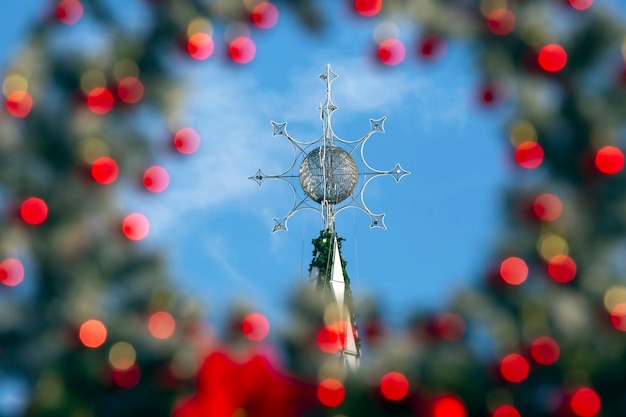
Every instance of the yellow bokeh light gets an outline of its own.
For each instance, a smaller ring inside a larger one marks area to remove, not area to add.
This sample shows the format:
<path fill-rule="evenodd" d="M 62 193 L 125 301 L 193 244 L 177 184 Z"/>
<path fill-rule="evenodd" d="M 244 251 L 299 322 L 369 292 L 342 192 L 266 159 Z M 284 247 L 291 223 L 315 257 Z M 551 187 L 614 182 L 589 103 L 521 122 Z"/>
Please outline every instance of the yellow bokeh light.
<path fill-rule="evenodd" d="M 569 247 L 567 243 L 563 237 L 553 234 L 546 233 L 541 236 L 538 242 L 537 247 L 538 252 L 544 260 L 548 261 L 554 257 L 558 255 L 567 255 L 569 251 Z"/>
<path fill-rule="evenodd" d="M 388 39 L 392 38 L 397 39 L 399 36 L 400 32 L 397 24 L 391 21 L 384 21 L 377 24 L 374 30 L 373 35 L 374 41 L 379 44 Z"/>
<path fill-rule="evenodd" d="M 507 9 L 508 7 L 507 0 L 482 0 L 480 4 L 480 9 L 483 16 L 488 17 L 492 10 L 499 9 Z"/>
<path fill-rule="evenodd" d="M 102 87 L 106 87 L 106 79 L 104 75 L 101 71 L 91 69 L 85 72 L 81 77 L 80 83 L 83 93 L 87 94 L 95 88 Z"/>
<path fill-rule="evenodd" d="M 619 305 L 626 302 L 626 287 L 619 285 L 614 285 L 609 288 L 606 292 L 604 298 L 604 303 L 606 310 L 610 313 Z"/>
<path fill-rule="evenodd" d="M 187 36 L 190 37 L 197 33 L 204 33 L 212 37 L 213 35 L 214 29 L 213 25 L 210 20 L 202 17 L 197 17 L 191 21 L 188 26 L 187 31 Z"/>
<path fill-rule="evenodd" d="M 509 138 L 512 145 L 517 146 L 524 142 L 537 142 L 537 133 L 533 125 L 526 121 L 520 120 L 515 122 L 510 126 L 509 133 Z"/>
<path fill-rule="evenodd" d="M 345 380 L 346 374 L 346 369 L 341 363 L 334 360 L 329 360 L 324 363 L 320 368 L 318 375 L 319 381 L 322 381 L 328 378 L 336 379 L 342 382 Z"/>
<path fill-rule="evenodd" d="M 342 316 L 337 304 L 331 303 L 325 308 L 324 313 L 324 317 L 323 315 L 324 322 L 327 326 L 335 323 L 338 321 L 342 320 Z M 345 307 L 344 312 L 345 314 Z"/>
<path fill-rule="evenodd" d="M 140 73 L 139 68 L 135 60 L 128 59 L 124 59 L 117 62 L 114 66 L 113 71 L 113 75 L 116 81 L 120 81 L 127 77 L 133 77 L 138 78 Z"/>
<path fill-rule="evenodd" d="M 9 74 L 5 79 L 2 85 L 2 91 L 5 97 L 6 97 L 10 94 L 15 91 L 28 91 L 28 80 L 23 76 L 19 74 Z"/>
<path fill-rule="evenodd" d="M 126 370 L 131 368 L 135 364 L 136 356 L 136 352 L 133 346 L 126 342 L 118 342 L 112 346 L 109 352 L 109 361 L 113 367 L 119 370 Z"/>
<path fill-rule="evenodd" d="M 191 349 L 185 349 L 177 352 L 174 356 L 171 363 L 170 368 L 173 374 L 177 377 L 181 379 L 185 379 L 193 377 L 196 373 L 198 369 L 198 362 L 193 350 Z"/>
<path fill-rule="evenodd" d="M 80 142 L 78 152 L 80 158 L 87 164 L 91 164 L 97 159 L 104 156 L 109 156 L 109 148 L 107 144 L 103 141 L 99 139 L 92 137 L 88 137 Z"/>

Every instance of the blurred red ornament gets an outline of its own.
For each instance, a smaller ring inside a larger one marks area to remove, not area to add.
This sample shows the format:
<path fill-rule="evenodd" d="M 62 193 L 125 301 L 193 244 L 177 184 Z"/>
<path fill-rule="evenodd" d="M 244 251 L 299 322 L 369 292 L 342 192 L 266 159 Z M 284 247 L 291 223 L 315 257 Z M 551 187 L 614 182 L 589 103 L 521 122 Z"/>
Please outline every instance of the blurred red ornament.
<path fill-rule="evenodd" d="M 448 395 L 440 398 L 435 401 L 434 406 L 432 412 L 432 417 L 466 417 L 467 413 L 466 409 L 463 403 L 457 398 L 454 396 Z"/>
<path fill-rule="evenodd" d="M 340 350 L 345 339 L 345 334 L 347 327 L 347 322 L 343 321 L 338 321 L 338 322 L 325 326 L 318 332 L 317 339 L 318 348 L 324 352 L 330 354 L 336 353 Z"/>
<path fill-rule="evenodd" d="M 242 331 L 245 336 L 250 340 L 255 341 L 260 341 L 264 339 L 268 336 L 269 332 L 270 326 L 269 322 L 266 317 L 261 314 L 257 313 L 253 313 L 248 315 L 243 319 L 242 324 Z"/>
<path fill-rule="evenodd" d="M 19 118 L 23 118 L 27 116 L 30 112 L 32 108 L 33 101 L 31 96 L 28 92 L 20 90 L 11 92 L 6 99 L 6 108 L 8 112 L 11 116 Z"/>
<path fill-rule="evenodd" d="M 515 154 L 515 158 L 518 164 L 522 167 L 528 169 L 533 169 L 538 167 L 542 162 L 544 157 L 544 153 L 542 148 L 537 142 L 527 141 L 520 144 L 516 149 Z"/>
<path fill-rule="evenodd" d="M 328 407 L 335 407 L 341 404 L 345 397 L 345 389 L 343 385 L 339 380 L 331 378 L 327 378 L 320 382 L 317 392 L 318 398 L 320 402 L 324 405 Z"/>
<path fill-rule="evenodd" d="M 503 358 L 500 364 L 500 372 L 504 379 L 510 382 L 518 383 L 526 379 L 529 373 L 529 365 L 527 360 L 522 356 L 518 354 L 509 354 Z"/>
<path fill-rule="evenodd" d="M 559 45 L 555 44 L 548 44 L 540 49 L 538 56 L 538 61 L 541 68 L 546 71 L 551 72 L 556 72 L 564 68 L 566 64 L 567 58 L 567 54 L 564 49 L 564 48 Z"/>
<path fill-rule="evenodd" d="M 605 146 L 597 151 L 595 158 L 595 164 L 598 170 L 602 173 L 611 175 L 616 174 L 622 170 L 624 166 L 624 154 L 619 148 L 612 146 Z"/>
<path fill-rule="evenodd" d="M 127 389 L 134 387 L 140 381 L 141 375 L 141 371 L 137 364 L 133 364 L 132 366 L 127 369 L 122 370 L 115 368 L 112 371 L 112 379 L 115 385 L 122 388 Z"/>
<path fill-rule="evenodd" d="M 93 113 L 100 114 L 105 114 L 109 112 L 113 107 L 114 102 L 114 98 L 112 94 L 108 89 L 102 87 L 98 87 L 91 90 L 88 94 L 87 99 L 87 103 L 88 107 Z"/>
<path fill-rule="evenodd" d="M 8 258 L 1 262 L 0 263 L 0 283 L 1 283 L 7 286 L 15 286 L 19 284 L 23 281 L 24 277 L 24 269 L 23 265 L 18 259 Z"/>
<path fill-rule="evenodd" d="M 518 285 L 522 283 L 527 279 L 528 273 L 528 267 L 524 260 L 520 258 L 516 257 L 510 257 L 504 260 L 503 260 L 500 266 L 500 275 L 503 280 L 508 284 L 513 285 Z"/>
<path fill-rule="evenodd" d="M 91 348 L 96 348 L 102 345 L 106 340 L 107 334 L 107 330 L 104 324 L 98 320 L 92 319 L 84 322 L 81 326 L 79 330 L 79 338 L 84 346 Z"/>
<path fill-rule="evenodd" d="M 570 406 L 576 415 L 582 417 L 593 417 L 599 413 L 601 406 L 601 401 L 599 396 L 593 389 L 587 388 L 580 388 L 575 392 L 570 401 Z"/>
<path fill-rule="evenodd" d="M 626 303 L 619 303 L 614 306 L 610 314 L 610 320 L 612 325 L 618 330 L 622 331 L 626 331 Z"/>
<path fill-rule="evenodd" d="M 246 64 L 250 62 L 254 59 L 256 51 L 256 47 L 253 41 L 247 37 L 241 36 L 234 39 L 230 42 L 229 49 L 229 55 L 233 61 L 239 64 Z"/>
<path fill-rule="evenodd" d="M 142 82 L 138 78 L 134 77 L 126 77 L 119 82 L 117 89 L 117 94 L 120 99 L 124 102 L 130 104 L 134 104 L 138 102 L 142 99 L 144 91 L 144 87 Z"/>
<path fill-rule="evenodd" d="M 70 25 L 74 24 L 82 17 L 83 13 L 83 7 L 79 0 L 63 0 L 58 4 L 56 13 L 58 18 L 62 23 Z"/>
<path fill-rule="evenodd" d="M 113 158 L 107 157 L 101 157 L 92 162 L 91 173 L 93 179 L 97 182 L 101 184 L 110 184 L 115 181 L 118 175 L 119 169 L 117 164 Z"/>
<path fill-rule="evenodd" d="M 509 405 L 502 405 L 495 410 L 493 414 L 493 417 L 521 417 L 519 411 L 518 413 L 517 409 Z"/>
<path fill-rule="evenodd" d="M 26 200 L 22 203 L 20 213 L 21 217 L 25 223 L 32 225 L 38 225 L 42 223 L 46 220 L 48 213 L 48 208 L 46 204 L 41 198 L 31 197 Z"/>
<path fill-rule="evenodd" d="M 409 388 L 409 382 L 403 374 L 399 372 L 389 372 L 382 377 L 380 384 L 380 388 L 381 392 L 386 399 L 393 401 L 398 401 L 402 399 L 407 395 Z"/>
<path fill-rule="evenodd" d="M 532 342 L 531 349 L 531 355 L 535 361 L 539 364 L 544 365 L 550 365 L 554 363 L 558 360 L 560 353 L 560 348 L 557 342 L 553 339 L 549 337 L 544 336 L 536 339 Z"/>
<path fill-rule="evenodd" d="M 148 324 L 148 328 L 152 336 L 158 339 L 166 339 L 170 337 L 174 332 L 176 325 L 175 321 L 171 314 L 167 312 L 163 311 L 159 311 L 152 314 L 149 319 Z"/>
<path fill-rule="evenodd" d="M 426 35 L 421 41 L 419 47 L 419 52 L 421 56 L 425 59 L 434 60 L 440 58 L 445 52 L 446 48 L 446 44 L 443 38 L 437 35 L 432 34 L 430 35 Z"/>
<path fill-rule="evenodd" d="M 204 60 L 210 57 L 214 50 L 214 44 L 213 40 L 209 34 L 203 33 L 195 33 L 188 38 L 187 46 L 187 50 L 191 57 L 197 60 Z"/>
<path fill-rule="evenodd" d="M 200 145 L 200 136 L 194 129 L 190 128 L 182 128 L 175 133 L 174 140 L 174 146 L 180 153 L 187 154 L 191 154 L 197 151 Z"/>
<path fill-rule="evenodd" d="M 562 210 L 562 204 L 560 199 L 556 196 L 552 194 L 545 193 L 538 196 L 535 200 L 533 204 L 533 212 L 540 220 L 545 221 L 553 221 L 560 217 Z"/>
<path fill-rule="evenodd" d="M 459 340 L 465 334 L 465 323 L 463 319 L 460 315 L 453 313 L 446 313 L 437 317 L 435 323 L 437 335 L 444 340 L 453 341 Z"/>
<path fill-rule="evenodd" d="M 143 179 L 143 183 L 146 189 L 151 192 L 155 192 L 155 193 L 164 191 L 168 187 L 169 183 L 169 175 L 166 169 L 160 166 L 155 165 L 148 168 L 144 173 Z"/>
<path fill-rule="evenodd" d="M 392 39 L 387 39 L 380 43 L 378 50 L 378 57 L 381 62 L 387 65 L 394 66 L 400 64 L 404 59 L 406 54 L 406 50 L 404 44 L 400 40 L 391 38 Z"/>
<path fill-rule="evenodd" d="M 125 217 L 122 224 L 122 230 L 124 234 L 128 239 L 133 240 L 141 240 L 145 238 L 149 233 L 150 225 L 146 217 L 139 213 L 133 213 Z"/>
<path fill-rule="evenodd" d="M 370 17 L 374 16 L 379 13 L 382 7 L 383 0 L 354 0 L 354 9 L 361 15 L 365 17 Z"/>
<path fill-rule="evenodd" d="M 262 29 L 269 29 L 276 25 L 278 21 L 279 15 L 277 7 L 273 4 L 266 1 L 262 1 L 254 6 L 251 15 L 251 21 L 258 27 Z"/>
<path fill-rule="evenodd" d="M 570 5 L 577 10 L 581 10 L 579 11 L 585 10 L 589 8 L 593 5 L 593 0 L 568 0 Z"/>
<path fill-rule="evenodd" d="M 511 33 L 514 29 L 516 21 L 514 14 L 510 10 L 506 8 L 496 8 L 490 12 L 487 18 L 487 23 L 489 28 L 494 34 L 502 36 Z"/>
<path fill-rule="evenodd" d="M 548 273 L 551 278 L 555 281 L 561 283 L 566 283 L 570 281 L 575 277 L 577 268 L 576 264 L 572 258 L 566 255 L 557 255 L 550 259 L 548 266 Z"/>
<path fill-rule="evenodd" d="M 199 370 L 196 394 L 177 406 L 172 417 L 202 417 L 206 416 L 229 417 L 238 415 L 245 408 L 245 416 L 250 417 L 267 417 L 271 416 L 298 417 L 303 415 L 303 409 L 314 405 L 317 400 L 316 392 L 317 386 L 305 385 L 286 376 L 275 369 L 266 357 L 253 353 L 244 358 L 240 357 L 235 360 L 226 353 L 217 351 L 208 355 Z"/>

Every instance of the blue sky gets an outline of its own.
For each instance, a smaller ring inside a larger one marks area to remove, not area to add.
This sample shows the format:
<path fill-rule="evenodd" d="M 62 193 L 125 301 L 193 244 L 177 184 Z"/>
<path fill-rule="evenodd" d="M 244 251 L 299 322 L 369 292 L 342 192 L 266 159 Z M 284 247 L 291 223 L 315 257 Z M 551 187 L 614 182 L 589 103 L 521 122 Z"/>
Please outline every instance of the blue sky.
<path fill-rule="evenodd" d="M 321 134 L 318 105 L 324 100 L 324 84 L 318 77 L 328 62 L 340 77 L 333 83 L 333 101 L 340 107 L 333 117 L 334 131 L 345 140 L 361 137 L 369 127 L 368 119 L 387 116 L 384 134 L 375 134 L 364 148 L 367 162 L 376 169 L 391 169 L 397 161 L 412 174 L 397 184 L 389 177 L 376 179 L 366 188 L 365 201 L 373 212 L 385 212 L 388 230 L 369 229 L 369 217 L 358 210 L 346 210 L 337 217 L 336 230 L 345 240 L 343 253 L 356 297 L 375 295 L 390 322 L 399 323 L 410 313 L 422 308 L 442 308 L 453 293 L 470 285 L 483 271 L 502 223 L 501 193 L 515 169 L 511 166 L 504 127 L 508 119 L 506 107 L 487 110 L 477 105 L 476 90 L 480 79 L 467 42 L 451 43 L 445 58 L 437 62 L 421 62 L 414 53 L 416 32 L 410 25 L 398 22 L 400 37 L 407 44 L 407 59 L 399 67 L 385 67 L 372 62 L 373 30 L 380 19 L 355 19 L 343 2 L 328 1 L 329 30 L 319 36 L 306 32 L 288 12 L 281 13 L 278 25 L 270 31 L 251 30 L 257 49 L 256 59 L 249 65 L 237 66 L 223 59 L 223 25 L 216 24 L 216 54 L 206 61 L 196 62 L 179 54 L 171 60 L 186 82 L 184 104 L 172 121 L 193 127 L 202 135 L 202 145 L 195 155 L 184 157 L 163 154 L 158 159 L 170 172 L 170 189 L 158 196 L 150 196 L 120 187 L 120 208 L 145 213 L 151 222 L 151 235 L 141 245 L 165 249 L 174 282 L 179 288 L 198 297 L 214 320 L 219 320 L 235 300 L 248 300 L 275 323 L 285 322 L 287 298 L 302 283 L 311 258 L 312 240 L 323 226 L 320 216 L 314 212 L 304 211 L 289 219 L 289 232 L 272 234 L 273 217 L 283 217 L 293 204 L 290 187 L 275 180 L 261 186 L 247 179 L 260 167 L 267 173 L 277 173 L 287 168 L 292 160 L 292 147 L 285 138 L 273 137 L 270 121 L 287 121 L 290 134 L 300 140 L 312 140 Z M 42 1 L 0 4 L 0 65 L 4 68 L 23 42 L 30 21 L 38 15 Z M 166 121 L 154 129 L 167 129 Z"/>

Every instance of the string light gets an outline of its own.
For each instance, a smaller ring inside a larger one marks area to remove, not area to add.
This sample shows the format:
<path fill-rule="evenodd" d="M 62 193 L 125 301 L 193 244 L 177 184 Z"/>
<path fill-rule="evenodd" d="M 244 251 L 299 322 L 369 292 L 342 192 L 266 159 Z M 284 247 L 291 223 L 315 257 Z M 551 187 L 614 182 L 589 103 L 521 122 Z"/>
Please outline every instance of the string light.
<path fill-rule="evenodd" d="M 506 8 L 496 8 L 490 12 L 487 18 L 487 22 L 488 26 L 492 33 L 502 36 L 506 35 L 510 33 L 514 30 L 516 21 L 514 14 L 510 10 Z"/>
<path fill-rule="evenodd" d="M 114 98 L 111 92 L 107 89 L 103 87 L 96 87 L 89 92 L 87 96 L 87 105 L 90 110 L 94 113 L 102 115 L 107 113 L 112 110 L 114 102 Z"/>
<path fill-rule="evenodd" d="M 580 388 L 575 392 L 570 401 L 571 408 L 577 416 L 584 417 L 593 417 L 600 411 L 601 405 L 601 401 L 599 396 L 593 389 L 587 388 Z"/>
<path fill-rule="evenodd" d="M 500 275 L 503 280 L 507 283 L 511 285 L 518 285 L 522 283 L 527 279 L 528 273 L 528 267 L 524 260 L 520 258 L 516 257 L 510 257 L 502 261 L 500 268 Z"/>
<path fill-rule="evenodd" d="M 563 47 L 559 45 L 555 44 L 548 44 L 540 49 L 538 56 L 538 60 L 540 67 L 544 70 L 548 72 L 555 72 L 559 71 L 565 67 L 567 59 L 567 54 Z"/>
<path fill-rule="evenodd" d="M 148 328 L 152 336 L 158 339 L 166 339 L 172 336 L 175 330 L 176 323 L 174 319 L 170 313 L 164 311 L 160 311 L 152 314 L 149 319 L 148 324 Z"/>
<path fill-rule="evenodd" d="M 521 417 L 520 414 L 517 409 L 512 406 L 508 405 L 502 405 L 495 410 L 493 414 L 493 417 Z"/>
<path fill-rule="evenodd" d="M 187 44 L 187 50 L 191 57 L 197 60 L 205 60 L 209 58 L 212 54 L 214 50 L 214 43 L 212 37 L 208 34 L 199 32 L 189 36 Z"/>
<path fill-rule="evenodd" d="M 92 178 L 97 182 L 101 184 L 109 184 L 113 183 L 116 179 L 118 175 L 119 169 L 117 164 L 115 160 L 109 157 L 101 157 L 92 162 L 91 172 Z"/>
<path fill-rule="evenodd" d="M 12 258 L 8 258 L 1 262 L 0 263 L 0 283 L 7 286 L 17 286 L 23 281 L 24 277 L 24 269 L 23 265 L 19 260 Z"/>
<path fill-rule="evenodd" d="M 266 1 L 262 1 L 254 6 L 252 10 L 250 18 L 253 23 L 258 27 L 262 29 L 269 29 L 273 27 L 277 24 L 279 16 L 278 10 L 276 6 L 271 3 Z"/>
<path fill-rule="evenodd" d="M 22 90 L 17 90 L 12 92 L 7 96 L 5 105 L 8 112 L 11 116 L 18 118 L 23 118 L 27 116 L 30 112 L 32 108 L 33 102 L 31 95 L 27 92 Z"/>
<path fill-rule="evenodd" d="M 84 322 L 81 326 L 79 330 L 79 337 L 84 346 L 91 348 L 96 348 L 102 345 L 106 340 L 107 334 L 107 330 L 103 323 L 98 320 L 92 319 Z"/>
<path fill-rule="evenodd" d="M 395 66 L 401 63 L 404 59 L 406 54 L 406 50 L 404 44 L 400 40 L 392 38 L 393 39 L 387 39 L 380 43 L 378 50 L 378 57 L 382 63 L 391 66 Z"/>
<path fill-rule="evenodd" d="M 268 336 L 270 327 L 269 321 L 267 319 L 264 315 L 257 313 L 253 313 L 248 315 L 243 319 L 242 324 L 242 331 L 245 336 L 250 340 L 255 341 L 260 341 L 264 339 Z"/>
<path fill-rule="evenodd" d="M 466 417 L 467 413 L 464 404 L 457 398 L 453 396 L 449 395 L 437 399 L 434 405 L 432 417 Z"/>
<path fill-rule="evenodd" d="M 577 268 L 576 264 L 572 258 L 566 255 L 556 255 L 549 261 L 548 266 L 548 273 L 551 278 L 555 281 L 561 283 L 566 283 L 570 281 L 575 277 Z"/>
<path fill-rule="evenodd" d="M 56 13 L 59 20 L 63 23 L 68 25 L 72 25 L 76 23 L 82 17 L 83 13 L 83 7 L 79 0 L 63 0 L 58 4 Z"/>
<path fill-rule="evenodd" d="M 254 43 L 250 38 L 243 36 L 239 36 L 232 40 L 229 45 L 229 54 L 231 58 L 235 63 L 242 64 L 248 64 L 254 59 L 256 51 L 256 47 Z"/>
<path fill-rule="evenodd" d="M 186 154 L 191 154 L 197 151 L 200 145 L 200 136 L 194 129 L 190 128 L 182 128 L 175 133 L 174 140 L 173 144 L 176 150 L 181 153 Z"/>
<path fill-rule="evenodd" d="M 585 10 L 589 8 L 593 5 L 593 0 L 569 0 L 569 4 L 575 9 L 581 11 Z"/>
<path fill-rule="evenodd" d="M 515 158 L 518 164 L 522 167 L 528 169 L 533 169 L 538 167 L 543 162 L 544 154 L 542 147 L 536 142 L 527 141 L 518 145 L 515 152 Z"/>
<path fill-rule="evenodd" d="M 407 379 L 402 373 L 398 372 L 389 372 L 382 377 L 380 384 L 380 388 L 381 392 L 386 399 L 393 401 L 398 401 L 402 399 L 407 395 L 409 388 L 409 384 Z"/>
<path fill-rule="evenodd" d="M 328 407 L 335 407 L 341 404 L 345 397 L 345 389 L 343 385 L 339 380 L 332 378 L 328 378 L 321 381 L 318 387 L 317 391 L 317 395 L 320 402 L 324 405 Z"/>
<path fill-rule="evenodd" d="M 377 15 L 381 11 L 383 0 L 354 0 L 354 9 L 362 16 L 367 17 L 371 17 Z"/>
<path fill-rule="evenodd" d="M 612 146 L 605 146 L 597 151 L 595 158 L 595 164 L 598 170 L 602 173 L 611 175 L 616 174 L 622 170 L 624 166 L 624 155 L 619 148 Z"/>
<path fill-rule="evenodd" d="M 143 180 L 143 184 L 148 191 L 156 193 L 164 191 L 168 187 L 169 183 L 169 175 L 166 169 L 160 166 L 155 165 L 148 168 L 144 173 Z"/>
<path fill-rule="evenodd" d="M 150 228 L 150 224 L 145 216 L 139 213 L 132 213 L 124 218 L 122 225 L 122 230 L 124 234 L 128 239 L 137 241 L 145 238 L 148 234 Z"/>
<path fill-rule="evenodd" d="M 531 348 L 531 355 L 536 363 L 543 365 L 550 365 L 554 363 L 558 360 L 560 353 L 560 348 L 557 342 L 553 339 L 549 337 L 546 336 L 535 339 L 532 343 Z"/>
<path fill-rule="evenodd" d="M 548 222 L 553 221 L 559 218 L 562 212 L 562 205 L 561 201 L 558 197 L 553 194 L 548 193 L 544 193 L 536 197 L 533 204 L 533 212 L 540 220 Z"/>
<path fill-rule="evenodd" d="M 510 382 L 518 383 L 526 379 L 529 373 L 529 365 L 527 360 L 522 356 L 518 354 L 509 354 L 502 359 L 500 365 L 500 372 L 504 379 Z"/>
<path fill-rule="evenodd" d="M 118 83 L 117 92 L 119 98 L 124 102 L 130 104 L 134 104 L 138 102 L 142 99 L 144 92 L 144 88 L 143 84 L 139 79 L 135 77 L 130 76 L 124 78 Z"/>
<path fill-rule="evenodd" d="M 48 214 L 48 208 L 46 203 L 40 198 L 32 197 L 27 199 L 22 203 L 20 211 L 20 215 L 23 221 L 28 224 L 33 225 L 39 225 L 43 223 L 47 218 Z"/>

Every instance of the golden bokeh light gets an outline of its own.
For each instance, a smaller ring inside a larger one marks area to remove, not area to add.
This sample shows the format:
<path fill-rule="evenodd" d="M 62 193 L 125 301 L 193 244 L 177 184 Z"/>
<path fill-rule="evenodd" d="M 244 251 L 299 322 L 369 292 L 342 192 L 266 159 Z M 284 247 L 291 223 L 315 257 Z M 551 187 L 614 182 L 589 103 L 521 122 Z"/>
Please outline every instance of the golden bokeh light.
<path fill-rule="evenodd" d="M 340 311 L 338 304 L 331 303 L 325 308 L 323 317 L 325 325 L 329 326 L 343 319 L 341 317 L 346 317 L 347 311 L 344 306 L 343 311 Z"/>
<path fill-rule="evenodd" d="M 604 298 L 604 305 L 607 311 L 611 313 L 619 304 L 626 303 L 626 287 L 619 285 L 614 285 L 609 288 L 606 292 Z"/>
<path fill-rule="evenodd" d="M 204 33 L 212 37 L 214 31 L 214 27 L 211 21 L 203 17 L 197 17 L 192 20 L 189 24 L 187 28 L 187 37 L 191 37 L 197 33 Z"/>
<path fill-rule="evenodd" d="M 119 61 L 114 65 L 113 72 L 113 76 L 115 80 L 119 82 L 125 78 L 129 77 L 133 77 L 138 78 L 140 73 L 139 68 L 136 61 L 129 59 L 124 59 Z"/>
<path fill-rule="evenodd" d="M 106 79 L 103 73 L 100 71 L 92 69 L 92 70 L 85 71 L 81 77 L 80 83 L 81 89 L 84 94 L 88 94 L 94 89 L 100 87 L 106 87 Z"/>
<path fill-rule="evenodd" d="M 104 141 L 94 137 L 89 137 L 79 142 L 78 148 L 78 153 L 80 158 L 87 164 L 91 165 L 94 161 L 103 156 L 109 156 L 110 151 L 108 145 Z"/>
<path fill-rule="evenodd" d="M 4 96 L 7 97 L 12 93 L 16 91 L 28 91 L 28 80 L 23 76 L 19 74 L 14 73 L 7 76 L 4 81 L 2 85 L 2 91 Z"/>
<path fill-rule="evenodd" d="M 493 10 L 500 9 L 507 9 L 508 5 L 507 0 L 481 0 L 480 5 L 480 10 L 484 17 L 488 17 Z"/>
<path fill-rule="evenodd" d="M 512 145 L 517 146 L 524 142 L 537 142 L 537 133 L 533 125 L 526 121 L 522 120 L 519 120 L 512 123 L 509 130 L 509 138 Z"/>
<path fill-rule="evenodd" d="M 135 363 L 136 357 L 136 352 L 133 346 L 126 342 L 118 342 L 112 346 L 109 352 L 109 362 L 115 369 L 120 370 L 127 370 L 131 368 Z"/>
<path fill-rule="evenodd" d="M 538 241 L 537 247 L 537 251 L 544 260 L 548 261 L 558 255 L 567 255 L 569 252 L 569 246 L 564 238 L 555 234 L 546 233 L 541 235 Z"/>

